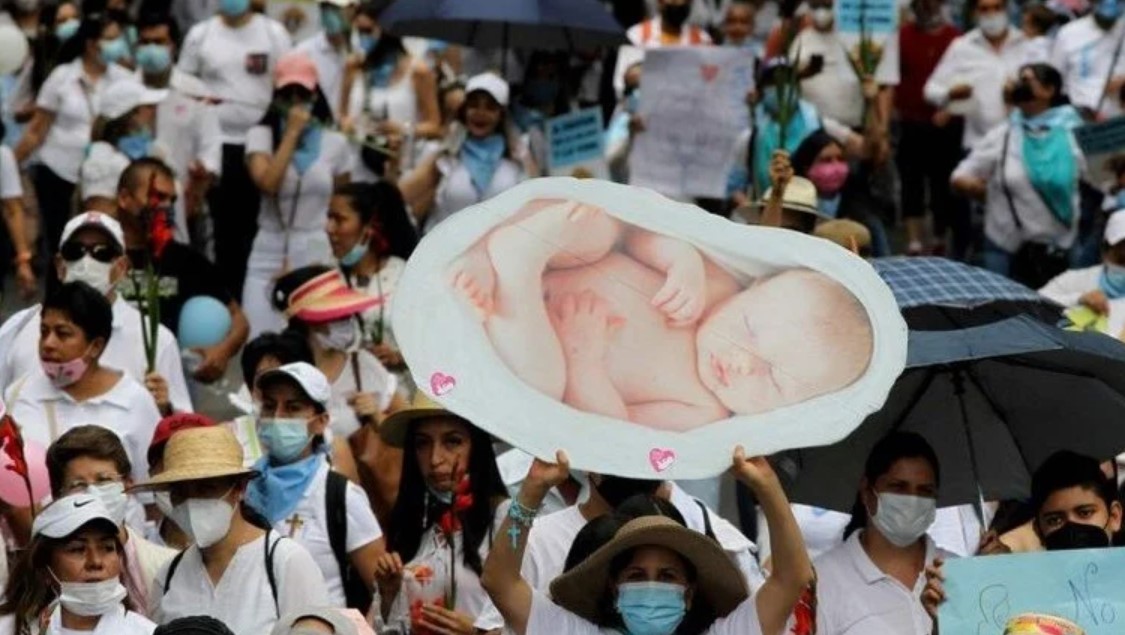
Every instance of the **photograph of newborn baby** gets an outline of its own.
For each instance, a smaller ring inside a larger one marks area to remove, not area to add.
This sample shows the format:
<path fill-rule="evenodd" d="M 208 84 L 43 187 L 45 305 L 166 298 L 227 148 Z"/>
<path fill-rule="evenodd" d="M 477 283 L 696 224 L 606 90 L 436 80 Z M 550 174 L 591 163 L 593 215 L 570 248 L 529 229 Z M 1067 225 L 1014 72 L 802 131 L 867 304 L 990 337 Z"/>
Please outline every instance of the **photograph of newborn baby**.
<path fill-rule="evenodd" d="M 447 267 L 447 283 L 473 318 L 479 320 L 499 358 L 523 383 L 573 408 L 669 432 L 685 432 L 739 415 L 757 415 L 847 388 L 866 373 L 874 353 L 874 330 L 865 307 L 848 289 L 827 275 L 805 268 L 787 269 L 754 278 L 730 270 L 686 240 L 650 231 L 623 221 L 597 206 L 563 198 L 536 198 L 486 234 Z"/>

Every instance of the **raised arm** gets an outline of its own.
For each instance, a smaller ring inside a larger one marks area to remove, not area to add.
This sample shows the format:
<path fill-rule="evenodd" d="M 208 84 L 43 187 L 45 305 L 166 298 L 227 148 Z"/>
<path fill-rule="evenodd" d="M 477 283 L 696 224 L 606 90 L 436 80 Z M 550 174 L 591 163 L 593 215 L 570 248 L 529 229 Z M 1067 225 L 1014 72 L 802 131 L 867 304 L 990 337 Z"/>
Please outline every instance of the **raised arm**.
<path fill-rule="evenodd" d="M 481 583 L 510 629 L 519 635 L 526 635 L 532 606 L 533 591 L 530 585 L 523 579 L 520 571 L 531 523 L 531 516 L 539 509 L 548 492 L 554 487 L 566 481 L 569 476 L 569 463 L 565 452 L 559 451 L 556 457 L 557 464 L 549 464 L 536 459 L 533 464 L 519 492 L 512 502 L 512 510 L 501 525 L 484 566 Z"/>
<path fill-rule="evenodd" d="M 310 125 L 311 111 L 303 107 L 291 107 L 288 113 L 286 129 L 274 154 L 252 153 L 247 157 L 248 169 L 252 180 L 262 193 L 268 196 L 276 196 L 280 190 L 288 167 L 296 150 L 302 133 L 306 125 Z"/>

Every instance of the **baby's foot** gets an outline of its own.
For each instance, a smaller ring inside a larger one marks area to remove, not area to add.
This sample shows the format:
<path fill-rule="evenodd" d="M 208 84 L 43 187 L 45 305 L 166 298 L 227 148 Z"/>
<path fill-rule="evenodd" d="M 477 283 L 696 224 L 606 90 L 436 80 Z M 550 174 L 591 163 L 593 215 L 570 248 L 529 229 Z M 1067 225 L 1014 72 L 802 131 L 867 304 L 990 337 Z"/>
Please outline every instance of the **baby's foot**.
<path fill-rule="evenodd" d="M 495 306 L 496 275 L 485 249 L 474 248 L 455 261 L 449 268 L 450 285 L 467 303 L 482 322 L 487 320 L 493 313 Z"/>

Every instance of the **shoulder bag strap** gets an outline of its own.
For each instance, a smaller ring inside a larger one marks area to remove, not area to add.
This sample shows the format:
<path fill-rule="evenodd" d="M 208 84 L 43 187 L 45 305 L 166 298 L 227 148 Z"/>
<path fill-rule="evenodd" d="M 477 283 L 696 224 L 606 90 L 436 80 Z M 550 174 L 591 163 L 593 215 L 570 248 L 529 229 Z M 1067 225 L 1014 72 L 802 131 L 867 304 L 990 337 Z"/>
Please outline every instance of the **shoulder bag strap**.
<path fill-rule="evenodd" d="M 1006 168 L 1010 137 L 1012 124 L 1010 122 L 1005 132 L 1000 163 L 999 180 L 1009 208 L 1012 217 L 1017 228 L 1022 232 L 1023 226 L 1017 212 L 1006 176 Z"/>
<path fill-rule="evenodd" d="M 1125 39 L 1125 28 L 1123 28 L 1121 33 L 1118 38 L 1113 55 L 1111 59 L 1107 74 L 1095 112 L 1095 116 L 1100 112 L 1107 97 L 1107 94 L 1114 75 L 1114 70 L 1120 57 Z"/>

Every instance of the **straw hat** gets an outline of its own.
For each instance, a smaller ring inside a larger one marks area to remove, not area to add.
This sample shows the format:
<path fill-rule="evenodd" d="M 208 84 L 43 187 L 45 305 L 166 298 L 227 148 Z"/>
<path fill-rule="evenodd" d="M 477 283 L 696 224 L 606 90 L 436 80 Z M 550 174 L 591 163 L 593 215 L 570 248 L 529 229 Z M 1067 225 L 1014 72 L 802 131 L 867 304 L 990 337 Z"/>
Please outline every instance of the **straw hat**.
<path fill-rule="evenodd" d="M 818 218 L 827 220 L 832 218 L 820 211 L 818 205 L 818 199 L 816 187 L 811 181 L 802 177 L 794 176 L 790 180 L 784 191 L 782 202 L 782 206 L 784 210 L 814 215 Z M 760 224 L 761 216 L 772 193 L 772 187 L 767 189 L 761 200 L 741 207 L 736 211 L 751 224 Z"/>
<path fill-rule="evenodd" d="M 338 269 L 333 269 L 310 279 L 302 284 L 289 295 L 286 313 L 289 318 L 295 317 L 304 322 L 313 324 L 331 322 L 361 313 L 380 304 L 382 299 L 367 295 L 351 289 Z"/>
<path fill-rule="evenodd" d="M 1085 631 L 1080 627 L 1072 622 L 1055 616 L 1027 613 L 1011 619 L 1006 626 L 1004 635 L 1085 635 Z"/>
<path fill-rule="evenodd" d="M 715 540 L 687 528 L 668 518 L 659 516 L 647 516 L 630 521 L 617 532 L 613 539 L 580 564 L 554 580 L 550 586 L 550 593 L 556 604 L 589 621 L 596 623 L 600 615 L 599 608 L 600 601 L 610 582 L 610 565 L 618 555 L 635 548 L 645 546 L 659 546 L 674 551 L 693 565 L 696 571 L 696 596 L 705 599 L 720 618 L 727 615 L 749 596 L 744 577 Z"/>
<path fill-rule="evenodd" d="M 243 467 L 243 450 L 234 433 L 227 426 L 210 426 L 182 430 L 173 434 L 164 449 L 164 472 L 151 478 L 146 482 L 136 485 L 135 489 L 157 488 L 175 483 L 231 476 L 254 475 L 256 471 Z"/>
<path fill-rule="evenodd" d="M 393 447 L 400 448 L 404 447 L 410 426 L 415 421 L 432 417 L 457 416 L 426 395 L 423 391 L 418 390 L 408 408 L 395 412 L 381 423 L 378 431 L 384 442 Z"/>

